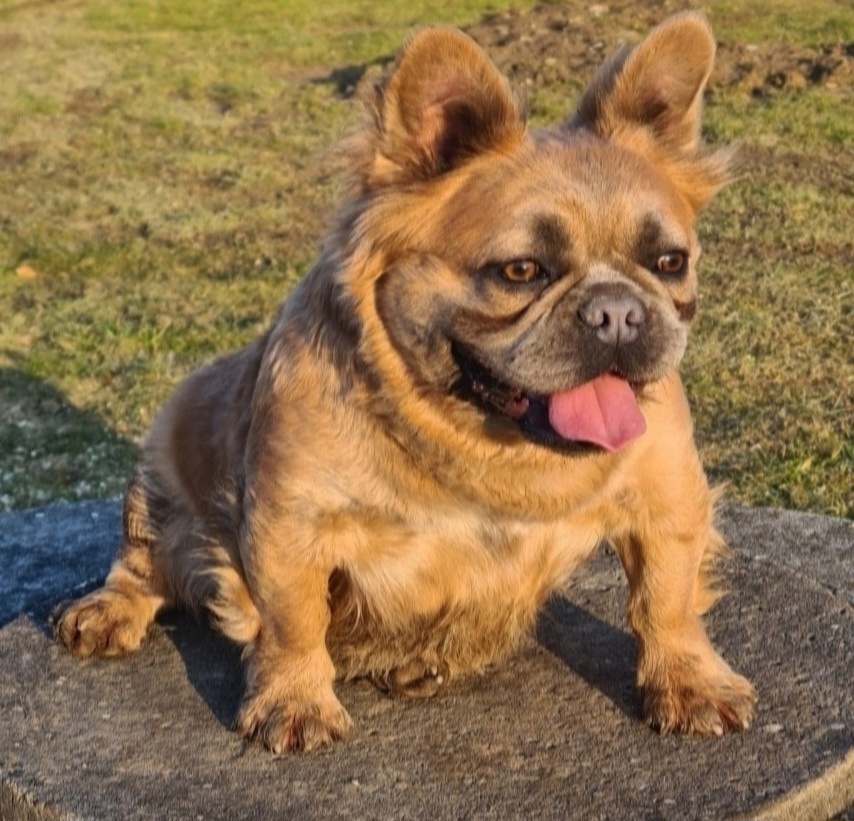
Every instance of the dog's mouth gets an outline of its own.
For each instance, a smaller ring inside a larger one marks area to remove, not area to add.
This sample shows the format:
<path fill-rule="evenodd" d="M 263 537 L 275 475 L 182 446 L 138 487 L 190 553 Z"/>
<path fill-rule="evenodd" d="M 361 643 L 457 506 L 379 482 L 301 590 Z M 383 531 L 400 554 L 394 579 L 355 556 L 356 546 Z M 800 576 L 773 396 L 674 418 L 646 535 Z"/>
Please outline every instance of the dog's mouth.
<path fill-rule="evenodd" d="M 528 438 L 538 443 L 569 450 L 594 447 L 614 453 L 642 435 L 647 427 L 637 401 L 646 386 L 644 382 L 632 381 L 615 371 L 606 372 L 578 386 L 552 394 L 541 394 L 514 388 L 505 383 L 454 344 L 454 357 L 460 369 L 460 377 L 454 387 L 458 395 L 491 413 L 511 419 Z"/>

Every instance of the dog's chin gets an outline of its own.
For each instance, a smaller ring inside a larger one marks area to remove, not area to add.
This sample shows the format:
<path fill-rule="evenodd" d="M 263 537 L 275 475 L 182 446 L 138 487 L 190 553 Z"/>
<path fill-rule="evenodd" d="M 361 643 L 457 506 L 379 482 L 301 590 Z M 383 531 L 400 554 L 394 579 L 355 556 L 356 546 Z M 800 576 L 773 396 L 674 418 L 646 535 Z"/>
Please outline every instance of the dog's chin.
<path fill-rule="evenodd" d="M 458 345 L 452 345 L 453 356 L 459 370 L 459 375 L 452 388 L 456 396 L 478 407 L 492 417 L 503 418 L 515 424 L 521 434 L 532 443 L 568 454 L 584 455 L 619 449 L 580 439 L 568 438 L 556 430 L 550 418 L 550 394 L 516 388 L 507 384 Z M 641 400 L 649 380 L 638 380 L 627 377 L 614 369 L 593 376 L 612 375 L 625 382 L 637 400 Z"/>

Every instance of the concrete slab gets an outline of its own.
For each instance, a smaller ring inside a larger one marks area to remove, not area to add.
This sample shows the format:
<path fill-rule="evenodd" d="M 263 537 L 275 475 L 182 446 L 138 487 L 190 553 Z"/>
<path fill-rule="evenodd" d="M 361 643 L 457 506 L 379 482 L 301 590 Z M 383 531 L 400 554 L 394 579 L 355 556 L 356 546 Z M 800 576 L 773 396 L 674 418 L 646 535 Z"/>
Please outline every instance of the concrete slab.
<path fill-rule="evenodd" d="M 801 514 L 732 508 L 725 513 L 724 529 L 735 551 L 726 573 L 731 592 L 708 619 L 711 634 L 732 664 L 754 680 L 762 700 L 757 724 L 743 735 L 711 740 L 657 737 L 639 721 L 632 682 L 635 647 L 624 623 L 625 583 L 615 557 L 604 550 L 545 612 L 536 635 L 511 661 L 485 677 L 456 681 L 437 700 L 417 703 L 390 700 L 363 682 L 337 688 L 357 725 L 351 740 L 314 757 L 274 759 L 256 745 L 245 745 L 228 729 L 240 694 L 241 674 L 235 649 L 185 616 L 166 617 L 141 653 L 119 662 L 77 662 L 49 640 L 43 620 L 51 602 L 90 586 L 105 574 L 118 532 L 117 505 L 71 506 L 0 517 L 0 560 L 24 581 L 2 579 L 0 618 L 11 618 L 7 594 L 24 614 L 0 629 L 0 821 L 44 821 L 48 819 L 281 819 L 382 818 L 419 819 L 718 819 L 730 817 L 818 821 L 854 811 L 854 588 L 850 579 L 854 523 Z"/>

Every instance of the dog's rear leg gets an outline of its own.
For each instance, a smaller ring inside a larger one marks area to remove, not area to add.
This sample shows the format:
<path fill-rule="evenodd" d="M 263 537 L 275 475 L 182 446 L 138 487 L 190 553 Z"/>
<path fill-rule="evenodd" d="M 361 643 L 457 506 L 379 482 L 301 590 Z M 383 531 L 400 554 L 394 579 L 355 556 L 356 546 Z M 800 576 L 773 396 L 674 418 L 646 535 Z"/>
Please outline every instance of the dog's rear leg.
<path fill-rule="evenodd" d="M 54 618 L 54 635 L 70 650 L 79 656 L 114 656 L 133 651 L 139 647 L 158 611 L 166 601 L 165 585 L 156 562 L 156 548 L 163 509 L 170 504 L 156 489 L 143 470 L 137 469 L 124 498 L 123 538 L 118 557 L 114 562 L 103 587 L 75 602 L 61 606 Z"/>
<path fill-rule="evenodd" d="M 449 666 L 444 662 L 430 663 L 418 658 L 401 666 L 384 673 L 373 674 L 370 678 L 374 685 L 384 692 L 394 697 L 417 699 L 430 698 L 436 695 L 450 677 Z"/>

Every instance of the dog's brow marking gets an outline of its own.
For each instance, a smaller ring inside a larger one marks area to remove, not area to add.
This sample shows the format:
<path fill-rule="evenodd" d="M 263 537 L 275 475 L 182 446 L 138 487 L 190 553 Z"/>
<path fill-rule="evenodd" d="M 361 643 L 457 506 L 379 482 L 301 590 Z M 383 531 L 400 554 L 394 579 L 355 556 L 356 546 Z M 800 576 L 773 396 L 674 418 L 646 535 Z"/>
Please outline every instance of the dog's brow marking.
<path fill-rule="evenodd" d="M 534 248 L 539 260 L 551 268 L 554 273 L 558 273 L 558 269 L 563 269 L 571 253 L 571 239 L 566 229 L 557 216 L 553 215 L 541 215 L 534 218 L 531 229 L 534 241 Z"/>
<path fill-rule="evenodd" d="M 635 259 L 646 267 L 650 267 L 659 255 L 669 250 L 671 246 L 677 244 L 668 235 L 659 219 L 651 214 L 647 214 L 643 219 L 636 236 L 634 249 Z"/>

